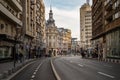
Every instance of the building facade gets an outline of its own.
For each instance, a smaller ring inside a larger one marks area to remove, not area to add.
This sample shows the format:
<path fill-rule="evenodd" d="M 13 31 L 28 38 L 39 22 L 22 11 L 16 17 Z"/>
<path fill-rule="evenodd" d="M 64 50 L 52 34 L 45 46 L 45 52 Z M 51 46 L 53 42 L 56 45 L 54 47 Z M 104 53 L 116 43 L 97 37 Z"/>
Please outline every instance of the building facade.
<path fill-rule="evenodd" d="M 80 48 L 79 41 L 77 41 L 77 38 L 71 38 L 72 41 L 70 42 L 72 43 L 71 48 L 71 53 L 75 55 L 79 52 Z"/>
<path fill-rule="evenodd" d="M 63 40 L 64 32 L 64 28 L 58 28 L 59 35 L 58 36 L 58 41 L 59 51 L 62 55 L 62 52 L 64 48 Z"/>
<path fill-rule="evenodd" d="M 60 52 L 63 52 L 67 54 L 68 53 L 70 53 L 71 49 L 71 30 L 70 29 L 58 28 L 59 36 L 58 43 L 59 41 L 59 48 Z"/>
<path fill-rule="evenodd" d="M 91 7 L 88 1 L 87 3 L 86 3 L 83 5 L 82 6 L 80 9 L 80 37 L 81 47 L 84 49 L 89 49 L 92 47 L 91 43 L 92 33 L 92 20 Z"/>
<path fill-rule="evenodd" d="M 63 39 L 63 44 L 64 48 L 63 48 L 65 52 L 70 53 L 71 49 L 71 30 L 67 29 L 64 29 L 64 33 L 63 36 L 64 34 Z"/>
<path fill-rule="evenodd" d="M 56 56 L 60 53 L 66 53 L 71 50 L 71 30 L 70 29 L 58 28 L 57 27 L 55 24 L 55 20 L 53 18 L 53 14 L 52 9 L 50 9 L 49 18 L 46 23 L 46 40 L 47 46 L 46 44 L 47 49 L 47 53 L 51 55 L 49 56 Z M 51 54 L 49 53 L 52 52 Z"/>
<path fill-rule="evenodd" d="M 31 49 L 32 50 L 33 49 L 36 43 L 35 44 L 36 37 L 35 39 L 36 35 L 36 16 L 35 18 L 36 14 L 36 4 L 35 6 L 36 0 L 22 0 L 23 10 L 23 18 L 24 16 L 23 21 L 23 34 L 24 36 L 23 37 L 24 45 L 26 49 L 25 49 L 27 57 L 29 54 L 29 59 L 31 57 L 31 53 L 29 53 Z M 27 49 L 28 51 L 29 52 L 26 51 Z"/>
<path fill-rule="evenodd" d="M 41 49 L 45 48 L 45 33 L 46 35 L 45 30 L 45 6 L 43 0 L 37 0 L 36 5 L 36 43 L 37 47 L 41 47 L 39 48 Z"/>
<path fill-rule="evenodd" d="M 94 45 L 98 45 L 98 48 L 103 50 L 103 58 L 109 57 L 112 58 L 110 57 L 116 58 L 120 58 L 120 1 L 118 0 L 93 0 L 92 11 L 92 15 L 93 21 L 92 26 L 93 24 L 93 37 L 92 39 L 94 43 Z"/>
<path fill-rule="evenodd" d="M 15 45 L 18 44 L 23 43 L 25 44 L 22 44 L 26 52 L 25 53 L 26 57 L 29 54 L 27 50 L 31 50 L 31 54 L 33 52 L 32 50 L 39 47 L 42 48 L 44 47 L 45 48 L 45 15 L 45 8 L 43 0 L 9 0 L 0 0 L 0 58 L 8 58 L 12 56 L 13 50 L 12 50 Z M 19 45 L 18 46 L 19 48 Z"/>
<path fill-rule="evenodd" d="M 102 34 L 103 34 L 104 30 L 104 0 L 100 0 L 100 1 L 95 0 L 93 1 L 92 10 L 92 40 L 93 46 L 97 51 L 97 55 L 98 53 L 98 51 L 99 53 L 102 48 L 102 44 L 103 46 L 102 42 L 103 44 L 103 37 L 99 36 Z M 98 50 L 99 47 L 99 51 Z"/>
<path fill-rule="evenodd" d="M 21 14 L 22 16 L 22 8 L 21 1 L 19 0 L 0 0 L 0 59 L 11 58 L 13 57 L 13 48 L 15 44 L 19 43 L 19 40 L 21 35 L 22 19 Z"/>
<path fill-rule="evenodd" d="M 32 53 L 34 49 L 39 49 L 37 48 L 42 49 L 43 49 L 43 46 L 45 38 L 45 8 L 43 0 L 23 0 L 23 18 L 24 16 L 23 23 L 23 28 L 24 26 L 23 31 L 24 38 L 23 36 L 24 42 L 24 44 L 27 49 L 28 51 L 28 49 L 31 50 Z M 32 54 L 30 54 L 34 56 L 36 53 Z"/>
<path fill-rule="evenodd" d="M 50 56 L 56 56 L 57 55 L 58 47 L 59 49 L 58 44 L 58 33 L 57 26 L 55 24 L 55 20 L 53 18 L 53 14 L 52 9 L 50 9 L 49 18 L 47 21 L 46 26 L 46 40 L 47 46 L 46 44 L 47 49 L 47 53 L 48 52 Z"/>
<path fill-rule="evenodd" d="M 105 8 L 104 16 L 105 14 L 105 20 L 104 24 L 105 22 L 104 27 L 104 31 L 106 34 L 105 40 L 106 46 L 106 48 L 107 52 L 106 50 L 107 55 L 105 56 L 109 57 L 113 57 L 120 58 L 120 1 L 118 0 L 114 0 L 110 1 L 106 0 L 104 3 L 105 6 L 104 10 Z"/>
<path fill-rule="evenodd" d="M 70 29 L 66 29 L 67 42 L 68 46 L 68 53 L 70 53 L 71 49 L 71 43 L 72 45 L 71 41 L 71 37 L 72 39 L 71 34 L 71 30 Z"/>
<path fill-rule="evenodd" d="M 45 33 L 46 29 L 45 16 L 45 9 L 44 0 L 39 0 L 41 1 L 40 4 L 41 2 L 40 13 L 40 21 L 41 25 L 40 30 L 40 39 L 41 41 L 40 40 L 41 45 L 41 49 L 47 48 L 46 47 L 46 31 Z"/>

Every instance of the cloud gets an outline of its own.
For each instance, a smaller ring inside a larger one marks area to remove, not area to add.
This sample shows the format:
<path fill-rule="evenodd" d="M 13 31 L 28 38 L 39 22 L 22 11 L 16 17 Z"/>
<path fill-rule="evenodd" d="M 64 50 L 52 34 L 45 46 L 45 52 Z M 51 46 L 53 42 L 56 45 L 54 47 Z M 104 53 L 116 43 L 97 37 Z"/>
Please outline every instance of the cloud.
<path fill-rule="evenodd" d="M 72 35 L 72 37 L 76 37 L 79 38 L 80 34 L 79 36 L 80 32 L 79 34 L 80 30 L 79 32 L 79 7 L 74 8 L 76 9 L 70 10 L 59 9 L 55 7 L 52 8 L 53 12 L 54 18 L 56 22 L 55 22 L 57 27 L 60 28 L 58 27 L 63 27 L 69 29 L 71 29 Z M 48 19 L 49 8 L 47 6 L 46 9 L 46 19 Z"/>
<path fill-rule="evenodd" d="M 65 1 L 61 0 L 51 0 L 51 3 L 50 0 L 45 0 L 46 6 L 49 6 L 51 4 L 55 7 L 59 8 L 60 9 L 64 9 L 69 10 L 67 9 L 72 10 L 70 9 L 77 7 L 75 6 L 79 6 L 86 2 L 86 0 L 63 0 Z"/>
<path fill-rule="evenodd" d="M 56 26 L 61 27 L 62 27 L 66 28 L 71 29 L 72 35 L 72 37 L 77 37 L 79 40 L 80 36 L 80 14 L 79 9 L 81 6 L 82 5 L 87 1 L 85 0 L 51 0 L 52 2 L 51 1 L 52 7 L 52 8 L 56 25 Z M 50 5 L 50 0 L 45 0 L 46 12 L 46 19 L 48 19 L 49 10 L 50 8 L 49 9 Z M 92 0 L 90 0 L 90 4 L 92 4 Z"/>

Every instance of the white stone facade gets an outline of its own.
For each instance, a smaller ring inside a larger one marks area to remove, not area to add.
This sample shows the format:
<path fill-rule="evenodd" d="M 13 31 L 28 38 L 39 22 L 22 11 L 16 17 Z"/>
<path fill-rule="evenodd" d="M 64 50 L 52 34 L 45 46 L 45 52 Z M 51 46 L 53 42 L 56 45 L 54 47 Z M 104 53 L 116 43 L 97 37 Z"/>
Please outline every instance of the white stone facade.
<path fill-rule="evenodd" d="M 83 5 L 82 6 L 80 9 L 80 37 L 81 47 L 85 49 L 87 49 L 91 48 L 91 44 L 92 32 L 92 20 L 91 7 L 89 4 L 90 3 L 86 3 Z"/>

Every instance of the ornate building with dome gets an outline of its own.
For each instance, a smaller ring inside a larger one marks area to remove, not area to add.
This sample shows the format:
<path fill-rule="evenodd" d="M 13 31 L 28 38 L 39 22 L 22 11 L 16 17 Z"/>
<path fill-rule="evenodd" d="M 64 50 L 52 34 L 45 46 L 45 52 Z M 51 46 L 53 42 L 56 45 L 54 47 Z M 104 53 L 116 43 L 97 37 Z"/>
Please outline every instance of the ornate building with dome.
<path fill-rule="evenodd" d="M 53 18 L 53 14 L 52 9 L 50 9 L 49 16 L 49 18 L 46 23 L 46 40 L 47 46 L 46 44 L 47 49 L 47 53 L 51 56 L 56 56 L 58 51 L 58 34 L 59 36 L 58 32 L 57 27 L 55 24 L 55 20 Z"/>

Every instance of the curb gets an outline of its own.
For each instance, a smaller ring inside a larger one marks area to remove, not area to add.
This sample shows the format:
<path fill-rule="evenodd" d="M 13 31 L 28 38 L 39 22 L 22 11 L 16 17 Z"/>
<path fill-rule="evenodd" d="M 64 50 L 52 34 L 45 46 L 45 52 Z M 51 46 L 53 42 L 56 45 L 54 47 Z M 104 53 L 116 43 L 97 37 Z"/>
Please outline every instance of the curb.
<path fill-rule="evenodd" d="M 93 59 L 95 58 L 85 58 L 88 59 L 101 61 L 114 63 L 118 63 L 119 65 L 120 61 L 119 59 L 108 59 L 98 60 L 97 58 Z"/>
<path fill-rule="evenodd" d="M 116 63 L 120 63 L 120 60 L 116 59 L 105 59 L 102 61 L 109 62 Z"/>
<path fill-rule="evenodd" d="M 52 61 L 52 58 L 51 61 L 50 61 L 53 72 L 57 80 L 61 80 L 61 79 L 56 71 Z"/>
<path fill-rule="evenodd" d="M 7 70 L 0 74 L 0 80 L 4 80 L 5 79 L 5 80 L 10 80 L 10 79 L 6 79 L 9 78 L 11 76 L 14 75 L 13 77 L 15 76 L 14 74 L 16 74 L 18 70 L 18 71 L 21 70 L 23 68 L 24 69 L 25 65 L 27 67 L 28 65 L 31 65 L 27 63 L 30 63 L 31 62 L 32 63 L 35 59 L 29 60 L 28 62 L 25 62 L 18 66 L 16 66 L 15 68 L 11 68 L 11 69 Z M 13 78 L 11 77 L 11 78 Z M 27 65 L 27 66 L 26 65 Z"/>

